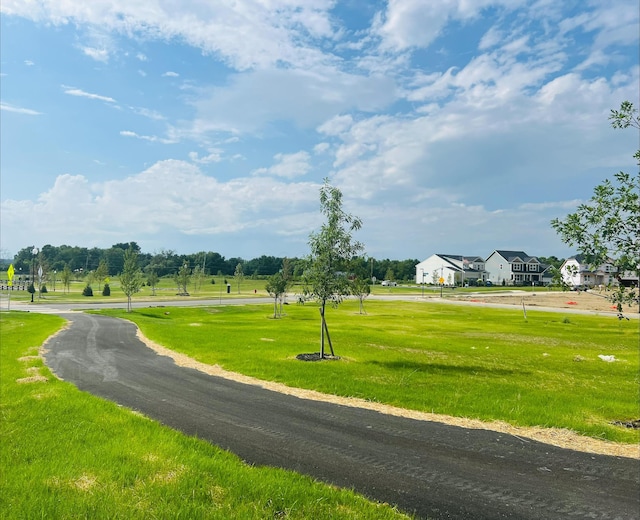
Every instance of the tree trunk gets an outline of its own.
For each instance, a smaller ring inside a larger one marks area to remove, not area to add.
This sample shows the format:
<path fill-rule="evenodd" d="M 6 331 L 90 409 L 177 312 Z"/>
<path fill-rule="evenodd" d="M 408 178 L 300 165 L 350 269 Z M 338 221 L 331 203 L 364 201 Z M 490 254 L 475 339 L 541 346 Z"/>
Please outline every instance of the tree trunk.
<path fill-rule="evenodd" d="M 320 341 L 321 345 L 320 354 L 321 359 L 324 358 L 324 340 L 325 324 L 324 315 L 325 307 L 325 303 L 323 302 L 320 309 L 321 319 L 321 337 Z"/>

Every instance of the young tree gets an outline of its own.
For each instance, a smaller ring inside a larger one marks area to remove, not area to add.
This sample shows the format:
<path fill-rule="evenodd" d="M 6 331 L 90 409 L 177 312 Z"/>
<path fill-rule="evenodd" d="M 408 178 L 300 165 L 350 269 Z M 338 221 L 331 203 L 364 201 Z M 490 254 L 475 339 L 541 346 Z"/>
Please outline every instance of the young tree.
<path fill-rule="evenodd" d="M 71 268 L 70 268 L 69 264 L 65 264 L 64 268 L 61 274 L 61 279 L 66 293 L 68 293 L 70 289 L 70 285 L 72 274 Z"/>
<path fill-rule="evenodd" d="M 564 220 L 555 219 L 550 223 L 564 242 L 577 248 L 585 257 L 590 266 L 596 268 L 606 262 L 613 261 L 618 273 L 618 281 L 626 273 L 631 272 L 638 276 L 640 272 L 640 202 L 639 198 L 640 182 L 640 172 L 633 175 L 622 172 L 614 174 L 614 181 L 607 179 L 595 188 L 593 197 L 586 203 L 580 204 L 575 212 L 567 216 Z M 631 127 L 640 129 L 638 114 L 632 103 L 626 101 L 621 104 L 620 110 L 612 110 L 609 118 L 613 127 L 620 129 Z M 623 304 L 640 303 L 637 287 L 628 290 L 620 283 L 617 291 L 610 297 L 621 314 Z M 640 150 L 633 155 L 640 163 Z"/>
<path fill-rule="evenodd" d="M 282 308 L 278 314 L 278 301 L 286 291 L 287 282 L 281 273 L 277 273 L 270 276 L 266 285 L 265 288 L 271 297 L 274 298 L 274 319 L 282 315 Z"/>
<path fill-rule="evenodd" d="M 181 295 L 189 295 L 187 288 L 191 277 L 191 273 L 188 265 L 186 261 L 174 276 L 174 280 L 178 288 L 178 293 Z"/>
<path fill-rule="evenodd" d="M 156 291 L 159 280 L 158 274 L 157 273 L 155 269 L 151 268 L 149 268 L 147 274 L 147 282 L 150 287 L 151 287 L 153 297 L 154 296 L 156 296 Z"/>
<path fill-rule="evenodd" d="M 124 254 L 124 258 L 123 271 L 120 276 L 120 287 L 127 297 L 127 312 L 131 312 L 131 303 L 132 295 L 139 292 L 144 282 L 141 270 L 138 264 L 138 253 L 132 248 L 128 248 Z"/>
<path fill-rule="evenodd" d="M 200 290 L 204 276 L 204 266 L 196 265 L 193 270 L 192 276 L 194 283 L 194 293 L 196 293 Z"/>
<path fill-rule="evenodd" d="M 238 286 L 238 294 L 240 294 L 240 287 L 242 280 L 244 277 L 244 275 L 242 263 L 238 263 L 236 266 L 234 273 L 234 277 L 236 278 Z"/>
<path fill-rule="evenodd" d="M 94 270 L 94 279 L 98 284 L 105 283 L 104 280 L 108 277 L 109 273 L 109 267 L 107 261 L 103 259 L 104 260 L 100 260 L 98 267 Z"/>
<path fill-rule="evenodd" d="M 325 179 L 320 191 L 321 212 L 324 216 L 326 221 L 318 232 L 311 233 L 309 238 L 310 254 L 308 258 L 308 266 L 303 277 L 304 281 L 303 298 L 312 298 L 318 301 L 321 318 L 320 357 L 324 358 L 325 335 L 328 331 L 325 316 L 326 303 L 330 303 L 334 307 L 338 306 L 349 291 L 349 280 L 344 273 L 352 259 L 365 249 L 361 243 L 353 240 L 352 233 L 360 229 L 362 225 L 361 219 L 344 212 L 342 205 L 342 194 L 339 189 L 329 184 L 329 180 Z M 332 356 L 334 354 L 333 347 L 328 337 Z"/>
<path fill-rule="evenodd" d="M 357 297 L 359 302 L 359 310 L 360 314 L 367 314 L 364 310 L 364 301 L 370 294 L 371 290 L 370 283 L 370 278 L 356 277 L 351 281 L 351 293 Z"/>

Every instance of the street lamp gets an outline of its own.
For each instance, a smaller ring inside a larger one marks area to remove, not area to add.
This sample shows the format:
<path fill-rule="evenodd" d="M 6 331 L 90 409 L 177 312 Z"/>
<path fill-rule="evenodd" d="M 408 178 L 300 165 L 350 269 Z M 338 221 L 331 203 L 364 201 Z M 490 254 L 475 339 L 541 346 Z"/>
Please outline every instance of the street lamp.
<path fill-rule="evenodd" d="M 54 293 L 56 289 L 55 288 L 56 280 L 57 270 L 54 270 L 53 272 L 54 274 L 53 283 L 53 287 Z"/>
<path fill-rule="evenodd" d="M 422 268 L 420 269 L 422 278 L 421 282 L 422 288 L 422 298 L 424 298 L 424 269 Z"/>

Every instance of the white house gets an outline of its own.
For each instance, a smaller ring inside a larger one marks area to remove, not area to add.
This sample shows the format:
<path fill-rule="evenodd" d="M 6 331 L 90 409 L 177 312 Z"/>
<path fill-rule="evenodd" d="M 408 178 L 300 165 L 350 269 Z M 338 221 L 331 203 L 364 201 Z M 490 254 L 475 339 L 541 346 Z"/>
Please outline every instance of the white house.
<path fill-rule="evenodd" d="M 543 280 L 543 272 L 547 269 L 547 265 L 541 263 L 537 257 L 532 257 L 521 251 L 496 250 L 485 260 L 485 268 L 487 275 L 487 280 L 491 282 L 495 285 L 522 285 L 541 284 Z"/>
<path fill-rule="evenodd" d="M 576 255 L 565 260 L 560 269 L 562 277 L 564 282 L 571 286 L 588 286 L 607 285 L 615 281 L 616 268 L 612 263 L 606 262 L 594 269 L 586 262 L 583 255 Z"/>
<path fill-rule="evenodd" d="M 478 256 L 449 255 L 443 254 L 435 254 L 416 265 L 416 275 L 415 280 L 417 284 L 432 284 L 439 285 L 441 280 L 444 285 L 452 286 L 458 283 L 476 282 L 479 279 L 484 281 L 484 260 Z"/>

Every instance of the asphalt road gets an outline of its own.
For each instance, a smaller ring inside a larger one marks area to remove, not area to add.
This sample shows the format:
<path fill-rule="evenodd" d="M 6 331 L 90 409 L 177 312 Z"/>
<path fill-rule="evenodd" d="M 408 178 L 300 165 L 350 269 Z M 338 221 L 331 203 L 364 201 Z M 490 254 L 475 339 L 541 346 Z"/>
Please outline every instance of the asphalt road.
<path fill-rule="evenodd" d="M 47 343 L 46 364 L 61 378 L 74 383 L 81 389 L 124 405 L 190 435 L 195 435 L 233 452 L 249 463 L 287 468 L 339 486 L 352 488 L 375 500 L 389 502 L 419 517 L 474 519 L 564 519 L 569 518 L 640 519 L 640 463 L 636 460 L 577 452 L 490 431 L 469 429 L 391 416 L 372 411 L 297 398 L 176 366 L 171 359 L 156 354 L 137 339 L 134 324 L 113 318 L 77 313 L 62 313 L 72 325 Z"/>

